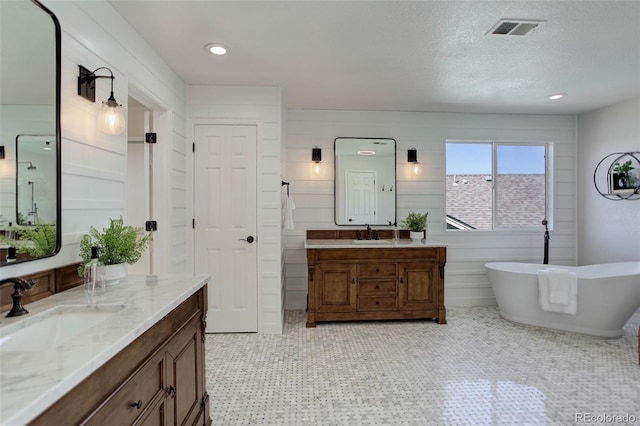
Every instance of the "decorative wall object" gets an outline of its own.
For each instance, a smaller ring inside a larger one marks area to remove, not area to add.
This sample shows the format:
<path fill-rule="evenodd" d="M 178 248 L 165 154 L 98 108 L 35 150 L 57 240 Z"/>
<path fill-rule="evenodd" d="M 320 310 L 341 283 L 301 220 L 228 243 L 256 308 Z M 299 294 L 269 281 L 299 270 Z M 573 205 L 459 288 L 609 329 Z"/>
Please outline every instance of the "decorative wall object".
<path fill-rule="evenodd" d="M 621 200 L 636 200 L 640 199 L 640 152 L 615 152 L 604 157 L 595 168 L 593 178 L 595 187 L 599 194 L 608 199 L 616 201 Z"/>

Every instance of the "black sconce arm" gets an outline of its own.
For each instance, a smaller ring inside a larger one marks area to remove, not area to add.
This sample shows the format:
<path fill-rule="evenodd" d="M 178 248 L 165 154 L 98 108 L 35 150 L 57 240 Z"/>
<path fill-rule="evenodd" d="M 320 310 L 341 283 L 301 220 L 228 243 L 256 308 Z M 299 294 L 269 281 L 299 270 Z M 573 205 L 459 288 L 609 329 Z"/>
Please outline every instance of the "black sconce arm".
<path fill-rule="evenodd" d="M 115 78 L 111 69 L 107 67 L 100 67 L 92 71 L 89 70 L 81 65 L 79 65 L 78 88 L 78 95 L 95 103 L 95 80 L 101 78 L 107 78 L 111 79 L 111 92 L 109 100 L 113 99 L 115 100 L 113 93 L 113 82 Z M 96 72 L 101 70 L 108 70 L 110 75 L 96 75 Z"/>

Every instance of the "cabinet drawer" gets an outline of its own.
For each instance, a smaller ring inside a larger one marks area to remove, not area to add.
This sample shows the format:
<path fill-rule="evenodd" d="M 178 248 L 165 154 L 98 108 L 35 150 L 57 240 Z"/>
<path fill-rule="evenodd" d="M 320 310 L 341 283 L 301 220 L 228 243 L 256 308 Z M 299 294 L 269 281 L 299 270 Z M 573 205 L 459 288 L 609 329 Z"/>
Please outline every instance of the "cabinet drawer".
<path fill-rule="evenodd" d="M 394 296 L 374 297 L 376 296 L 363 296 L 358 298 L 358 311 L 367 311 L 390 310 L 396 310 L 396 297 Z"/>
<path fill-rule="evenodd" d="M 359 281 L 358 290 L 358 294 L 361 295 L 365 293 L 371 293 L 375 294 L 384 293 L 397 293 L 397 280 L 385 280 L 383 281 Z"/>
<path fill-rule="evenodd" d="M 95 425 L 120 424 L 131 424 L 140 416 L 147 413 L 148 409 L 160 395 L 165 393 L 164 386 L 164 379 L 165 361 L 164 352 L 157 354 L 115 392 L 90 418 L 86 424 Z M 140 400 L 140 408 L 134 405 Z"/>
<path fill-rule="evenodd" d="M 358 277 L 395 277 L 397 273 L 396 263 L 363 263 L 358 265 Z"/>

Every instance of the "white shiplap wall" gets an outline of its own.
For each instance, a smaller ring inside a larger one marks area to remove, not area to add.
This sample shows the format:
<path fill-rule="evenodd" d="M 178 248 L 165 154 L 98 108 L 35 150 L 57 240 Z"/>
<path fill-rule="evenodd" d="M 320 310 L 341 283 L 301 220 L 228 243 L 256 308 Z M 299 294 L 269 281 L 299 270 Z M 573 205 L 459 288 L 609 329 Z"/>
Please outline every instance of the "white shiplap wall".
<path fill-rule="evenodd" d="M 159 175 L 156 187 L 159 197 L 157 216 L 161 229 L 156 235 L 160 247 L 157 264 L 159 273 L 188 271 L 185 252 L 187 220 L 183 203 L 186 192 L 186 182 L 179 173 L 186 174 L 185 147 L 186 86 L 157 54 L 106 1 L 74 1 L 62 2 L 42 1 L 59 19 L 62 31 L 61 100 L 62 160 L 62 251 L 54 257 L 0 268 L 0 276 L 18 276 L 71 263 L 77 260 L 78 244 L 81 237 L 91 226 L 102 227 L 108 223 L 108 219 L 125 213 L 127 135 L 109 136 L 99 132 L 97 128 L 97 115 L 101 101 L 109 96 L 109 80 L 98 81 L 95 105 L 77 96 L 78 64 L 93 69 L 103 66 L 111 68 L 115 75 L 114 90 L 116 99 L 126 107 L 130 91 L 161 110 L 158 151 Z"/>
<path fill-rule="evenodd" d="M 571 265 L 576 263 L 576 120 L 574 116 L 389 112 L 303 110 L 288 110 L 286 119 L 286 180 L 290 181 L 296 208 L 294 212 L 295 231 L 284 231 L 286 299 L 286 309 L 304 309 L 306 305 L 307 287 L 306 256 L 303 244 L 306 229 L 334 229 L 333 142 L 336 137 L 375 137 L 394 138 L 397 142 L 397 182 L 398 222 L 410 211 L 428 211 L 428 238 L 448 244 L 445 299 L 448 306 L 490 304 L 495 302 L 483 265 L 490 261 L 542 262 L 544 228 L 526 231 L 466 232 L 445 232 L 445 141 L 449 139 L 462 140 L 535 141 L 552 142 L 554 147 L 554 207 L 550 258 L 553 263 Z M 422 170 L 420 177 L 412 177 L 406 160 L 409 147 L 417 148 Z M 323 170 L 321 177 L 314 177 L 311 172 L 311 149 L 314 145 L 322 148 Z"/>
<path fill-rule="evenodd" d="M 278 334 L 282 332 L 284 310 L 281 247 L 282 238 L 280 169 L 282 112 L 281 90 L 277 87 L 213 86 L 188 86 L 188 127 L 191 142 L 193 138 L 193 129 L 195 124 L 256 124 L 258 129 L 258 171 L 257 194 L 258 210 L 257 214 L 258 274 L 258 332 L 264 334 Z M 188 179 L 194 179 L 191 166 Z M 194 161 L 191 155 L 190 164 Z"/>

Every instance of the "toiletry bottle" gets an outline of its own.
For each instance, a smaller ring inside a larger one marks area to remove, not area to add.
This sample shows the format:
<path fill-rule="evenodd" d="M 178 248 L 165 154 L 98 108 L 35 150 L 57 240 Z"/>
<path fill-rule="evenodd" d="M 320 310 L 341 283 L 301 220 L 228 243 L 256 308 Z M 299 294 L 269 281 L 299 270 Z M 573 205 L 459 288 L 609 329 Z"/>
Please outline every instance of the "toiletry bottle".
<path fill-rule="evenodd" d="M 395 242 L 398 242 L 400 240 L 399 233 L 399 229 L 397 225 L 397 222 L 394 223 L 393 234 L 393 238 Z"/>
<path fill-rule="evenodd" d="M 9 247 L 8 250 L 8 252 L 6 260 L 7 263 L 16 261 L 16 248 L 14 247 Z"/>
<path fill-rule="evenodd" d="M 7 240 L 15 240 L 16 238 L 16 231 L 11 229 L 12 225 L 12 222 L 9 222 L 9 229 L 5 231 L 5 236 Z"/>
<path fill-rule="evenodd" d="M 103 293 L 105 284 L 103 267 L 101 269 L 98 261 L 99 255 L 98 247 L 91 247 L 91 259 L 85 267 L 84 282 L 86 295 L 98 295 Z"/>

